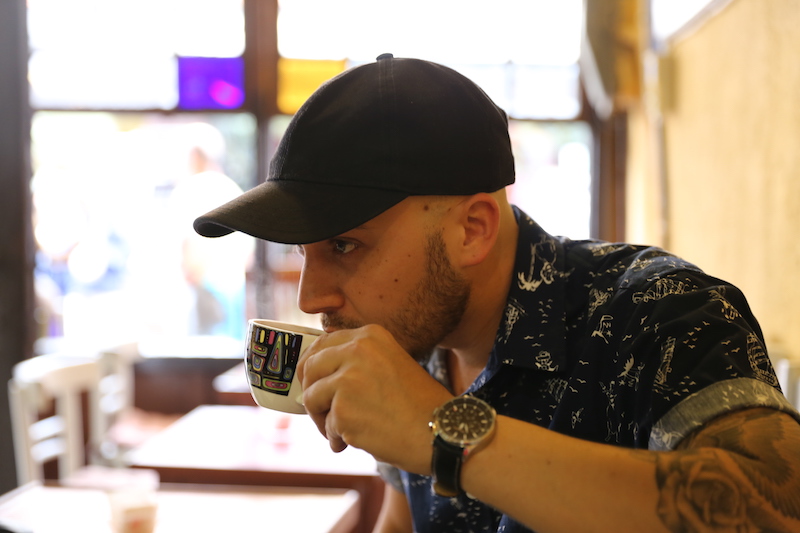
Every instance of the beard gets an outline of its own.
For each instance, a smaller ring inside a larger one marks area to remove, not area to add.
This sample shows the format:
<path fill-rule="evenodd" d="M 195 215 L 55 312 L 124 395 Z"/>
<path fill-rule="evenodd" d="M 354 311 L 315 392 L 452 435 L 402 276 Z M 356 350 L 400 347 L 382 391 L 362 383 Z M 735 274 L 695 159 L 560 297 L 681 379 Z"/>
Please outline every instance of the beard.
<path fill-rule="evenodd" d="M 381 325 L 387 329 L 407 352 L 418 361 L 423 362 L 430 356 L 433 350 L 445 338 L 454 331 L 461 321 L 466 310 L 470 295 L 470 287 L 468 281 L 456 272 L 447 256 L 445 243 L 441 231 L 427 235 L 426 241 L 426 268 L 422 279 L 410 293 L 404 306 L 400 309 L 393 312 Z M 339 329 L 353 329 L 363 326 L 361 322 L 334 315 L 323 315 L 322 320 L 323 327 L 333 327 Z"/>

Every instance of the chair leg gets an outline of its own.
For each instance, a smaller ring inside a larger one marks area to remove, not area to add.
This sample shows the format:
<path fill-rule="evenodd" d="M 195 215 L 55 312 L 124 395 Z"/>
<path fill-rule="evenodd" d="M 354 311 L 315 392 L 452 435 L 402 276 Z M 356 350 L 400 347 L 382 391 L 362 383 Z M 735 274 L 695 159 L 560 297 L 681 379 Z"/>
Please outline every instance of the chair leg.
<path fill-rule="evenodd" d="M 29 452 L 32 445 L 28 429 L 33 421 L 28 419 L 32 416 L 27 410 L 26 405 L 21 396 L 25 393 L 13 379 L 8 382 L 8 390 L 15 458 L 17 482 L 19 486 L 44 477 L 40 474 L 36 476 L 37 468 Z"/>

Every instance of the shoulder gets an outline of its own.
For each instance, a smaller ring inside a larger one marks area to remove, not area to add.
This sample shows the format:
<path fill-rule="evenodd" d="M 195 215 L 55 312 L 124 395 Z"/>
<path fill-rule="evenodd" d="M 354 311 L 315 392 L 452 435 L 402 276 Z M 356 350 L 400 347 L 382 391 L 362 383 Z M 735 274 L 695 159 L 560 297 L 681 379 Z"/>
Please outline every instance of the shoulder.
<path fill-rule="evenodd" d="M 567 266 L 578 273 L 589 272 L 594 279 L 616 280 L 617 285 L 646 284 L 667 276 L 682 273 L 688 273 L 694 276 L 704 276 L 703 272 L 695 265 L 659 247 L 622 243 L 613 243 L 592 240 L 576 241 L 562 239 Z"/>

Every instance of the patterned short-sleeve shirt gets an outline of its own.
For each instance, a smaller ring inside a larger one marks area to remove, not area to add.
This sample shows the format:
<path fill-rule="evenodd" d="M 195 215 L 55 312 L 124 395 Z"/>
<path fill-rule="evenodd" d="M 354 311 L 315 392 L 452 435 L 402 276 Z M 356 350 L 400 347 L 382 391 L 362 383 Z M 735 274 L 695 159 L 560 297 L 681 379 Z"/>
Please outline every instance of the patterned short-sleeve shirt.
<path fill-rule="evenodd" d="M 781 393 L 765 349 L 760 328 L 740 290 L 729 284 L 704 274 L 700 269 L 658 248 L 590 241 L 575 241 L 549 235 L 525 214 L 515 208 L 520 228 L 513 283 L 489 362 L 468 391 L 492 404 L 498 413 L 589 441 L 656 450 L 670 450 L 692 430 L 715 417 L 735 409 L 766 405 L 798 415 Z M 517 532 L 530 531 L 510 518 L 465 494 L 452 499 L 434 495 L 431 478 L 399 471 L 399 479 L 411 505 L 415 532 Z M 442 354 L 435 353 L 428 364 L 428 372 L 449 387 Z"/>

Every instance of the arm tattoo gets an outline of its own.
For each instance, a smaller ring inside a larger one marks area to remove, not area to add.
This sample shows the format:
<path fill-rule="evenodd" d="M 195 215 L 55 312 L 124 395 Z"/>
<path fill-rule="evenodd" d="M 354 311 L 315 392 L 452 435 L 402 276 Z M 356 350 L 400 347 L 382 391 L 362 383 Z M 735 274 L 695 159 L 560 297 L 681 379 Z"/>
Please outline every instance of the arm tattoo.
<path fill-rule="evenodd" d="M 800 518 L 800 429 L 790 417 L 766 409 L 754 409 L 721 418 L 681 443 L 678 451 L 658 454 L 656 476 L 659 492 L 658 515 L 670 531 L 692 533 L 709 532 L 730 533 L 749 532 L 796 532 Z"/>

